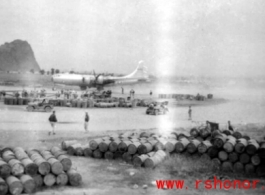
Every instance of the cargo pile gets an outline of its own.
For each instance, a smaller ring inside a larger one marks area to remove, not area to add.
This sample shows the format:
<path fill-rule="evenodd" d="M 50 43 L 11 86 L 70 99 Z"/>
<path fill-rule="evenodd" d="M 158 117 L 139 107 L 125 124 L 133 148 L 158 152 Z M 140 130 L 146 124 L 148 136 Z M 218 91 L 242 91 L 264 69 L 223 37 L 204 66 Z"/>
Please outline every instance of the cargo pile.
<path fill-rule="evenodd" d="M 121 107 L 132 107 L 133 105 L 137 106 L 136 105 L 134 100 L 130 101 L 127 101 L 123 98 L 117 98 L 111 97 L 113 98 L 95 99 L 86 99 L 88 98 L 80 99 L 52 99 L 48 100 L 55 106 L 66 107 L 87 108 L 96 107 L 102 108 Z"/>
<path fill-rule="evenodd" d="M 164 149 L 158 140 L 156 140 L 160 138 L 155 136 L 155 135 L 148 137 L 146 133 L 136 134 L 129 133 L 119 134 L 121 135 L 116 134 L 111 136 L 94 139 L 90 140 L 87 144 L 80 144 L 77 140 L 63 141 L 61 145 L 62 149 L 66 151 L 70 155 L 83 156 L 87 157 L 91 157 L 99 159 L 103 158 L 108 159 L 114 159 L 121 158 L 129 163 L 133 163 L 137 166 L 154 167 L 158 164 L 162 162 L 169 154 L 168 152 L 163 150 Z M 145 158 L 146 162 L 142 159 Z M 140 165 L 140 161 L 143 160 Z"/>
<path fill-rule="evenodd" d="M 27 105 L 29 103 L 30 99 L 28 98 L 23 98 L 9 97 L 5 97 L 4 100 L 4 104 L 9 105 Z"/>
<path fill-rule="evenodd" d="M 162 99 L 171 99 L 184 100 L 186 99 L 191 100 L 195 99 L 195 96 L 190 94 L 159 94 L 158 97 Z"/>
<path fill-rule="evenodd" d="M 207 94 L 207 97 L 206 97 L 202 95 L 196 94 L 198 95 L 184 94 L 159 94 L 159 98 L 165 99 L 169 99 L 184 100 L 191 100 L 204 101 L 206 99 L 213 99 L 213 94 Z"/>
<path fill-rule="evenodd" d="M 54 99 L 46 98 L 48 101 L 50 103 L 57 107 L 67 107 L 86 108 L 97 107 L 101 108 L 122 107 L 137 107 L 135 106 L 145 107 L 149 106 L 152 102 L 154 104 L 155 102 L 149 99 L 150 100 L 141 100 L 139 99 L 127 100 L 124 98 L 112 97 L 110 98 L 94 99 L 90 98 L 76 99 Z M 28 105 L 29 102 L 36 101 L 42 101 L 42 99 L 30 98 L 26 98 L 18 97 L 20 98 L 12 97 L 5 97 L 4 100 L 4 104 L 9 105 Z"/>
<path fill-rule="evenodd" d="M 62 142 L 62 149 L 67 151 L 69 155 L 83 156 L 96 158 L 115 159 L 120 157 L 125 161 L 139 167 L 139 166 L 152 168 L 159 164 L 171 154 L 184 154 L 188 156 L 195 155 L 199 156 L 204 159 L 210 160 L 224 172 L 228 172 L 245 173 L 249 175 L 265 176 L 265 142 L 259 142 L 255 139 L 251 139 L 247 136 L 243 136 L 240 132 L 234 132 L 227 130 L 222 131 L 218 130 L 211 132 L 205 128 L 192 128 L 188 136 L 188 134 L 172 132 L 167 136 L 158 135 L 154 133 L 149 133 L 143 132 L 139 134 L 135 133 L 127 133 L 114 135 L 90 140 L 88 143 L 82 145 L 76 140 Z"/>
<path fill-rule="evenodd" d="M 239 132 L 234 132 L 227 130 L 222 131 L 216 130 L 210 134 L 207 132 L 200 132 L 196 129 L 191 129 L 191 135 L 201 142 L 197 146 L 197 151 L 204 157 L 208 159 L 212 159 L 213 162 L 220 167 L 222 171 L 227 172 L 245 173 L 249 175 L 265 176 L 265 142 L 258 142 L 257 140 L 253 139 L 246 135 L 243 135 Z M 211 137 L 206 137 L 208 133 Z M 203 140 L 201 138 L 207 138 Z M 192 139 L 190 143 L 193 143 Z"/>
<path fill-rule="evenodd" d="M 19 146 L 14 148 L 5 148 L 1 149 L 0 168 L 0 195 L 8 194 L 8 193 L 17 195 L 23 193 L 23 192 L 28 194 L 36 192 L 40 187 L 45 186 L 49 187 L 57 185 L 58 186 L 70 185 L 73 186 L 78 186 L 81 184 L 82 180 L 81 176 L 76 170 L 72 168 L 72 163 L 66 154 L 67 153 L 63 151 L 58 147 L 54 147 L 49 150 L 44 149 L 40 150 L 32 149 L 25 150 Z"/>

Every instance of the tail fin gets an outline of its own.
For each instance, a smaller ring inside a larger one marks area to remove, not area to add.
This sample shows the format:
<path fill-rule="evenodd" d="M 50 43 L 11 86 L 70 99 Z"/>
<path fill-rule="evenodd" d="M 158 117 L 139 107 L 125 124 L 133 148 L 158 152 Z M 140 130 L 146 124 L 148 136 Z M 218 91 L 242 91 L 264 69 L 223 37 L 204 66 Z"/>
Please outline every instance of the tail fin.
<path fill-rule="evenodd" d="M 143 65 L 143 61 L 140 61 L 139 64 L 135 70 L 130 74 L 124 77 L 129 78 L 148 78 L 147 67 Z"/>

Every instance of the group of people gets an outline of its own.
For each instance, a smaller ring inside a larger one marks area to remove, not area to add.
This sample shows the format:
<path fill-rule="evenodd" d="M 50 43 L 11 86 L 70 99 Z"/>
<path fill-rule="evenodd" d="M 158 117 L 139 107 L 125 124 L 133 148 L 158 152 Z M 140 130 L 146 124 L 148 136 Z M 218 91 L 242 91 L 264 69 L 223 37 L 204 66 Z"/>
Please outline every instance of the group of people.
<path fill-rule="evenodd" d="M 56 115 L 55 113 L 57 112 L 53 111 L 48 120 L 49 120 L 50 124 L 52 128 L 51 131 L 48 132 L 48 135 L 54 134 L 53 135 L 57 134 L 55 132 L 56 123 L 58 122 L 57 119 Z M 89 114 L 87 113 L 89 112 L 85 112 L 84 123 L 85 134 L 86 133 L 88 133 L 88 125 L 90 118 Z"/>
<path fill-rule="evenodd" d="M 62 90 L 64 89 L 60 90 L 59 92 L 59 90 L 56 92 L 55 97 L 58 98 L 61 96 L 62 96 L 67 99 L 74 98 L 75 100 L 78 96 L 77 92 L 74 90 Z"/>
<path fill-rule="evenodd" d="M 132 88 L 130 91 L 130 97 L 133 98 L 134 98 L 135 92 Z"/>
<path fill-rule="evenodd" d="M 37 89 L 31 90 L 29 93 L 27 90 L 23 89 L 20 93 L 20 91 L 14 91 L 13 93 L 14 97 L 18 98 L 20 97 L 24 98 L 31 97 L 37 98 L 39 97 L 41 98 L 46 96 L 46 90 L 44 89 L 39 90 L 41 91 L 35 90 Z M 6 93 L 5 94 L 6 96 Z"/>
<path fill-rule="evenodd" d="M 61 95 L 65 96 L 63 97 L 67 99 L 74 98 L 74 99 L 78 97 L 77 92 L 74 90 L 68 90 L 70 89 L 66 90 L 61 89 L 61 91 L 57 91 L 56 97 L 60 97 L 60 95 Z"/>
<path fill-rule="evenodd" d="M 22 97 L 26 98 L 29 97 L 38 97 L 38 96 L 42 97 L 44 96 L 45 98 L 45 90 L 41 90 L 40 92 L 37 90 L 31 90 L 29 93 L 27 90 L 23 89 L 20 93 L 19 91 L 14 92 L 14 96 L 17 98 Z"/>
<path fill-rule="evenodd" d="M 39 90 L 35 89 L 30 91 L 24 89 L 21 91 L 14 91 L 13 94 L 14 97 L 19 98 L 21 97 L 24 98 L 30 97 L 35 98 L 41 98 L 46 97 L 47 92 L 46 91 L 45 89 L 41 89 Z M 77 98 L 78 96 L 76 91 L 72 90 L 58 90 L 55 95 L 56 98 L 58 98 L 62 95 L 66 98 L 68 99 L 74 97 L 72 98 Z M 6 93 L 5 91 L 2 91 L 0 95 L 4 97 L 5 97 Z"/>
<path fill-rule="evenodd" d="M 134 97 L 135 92 L 134 89 L 131 89 L 130 92 L 130 97 Z M 124 89 L 125 88 L 121 87 L 121 93 L 124 94 Z M 153 94 L 152 90 L 150 90 L 149 95 L 152 96 Z"/>

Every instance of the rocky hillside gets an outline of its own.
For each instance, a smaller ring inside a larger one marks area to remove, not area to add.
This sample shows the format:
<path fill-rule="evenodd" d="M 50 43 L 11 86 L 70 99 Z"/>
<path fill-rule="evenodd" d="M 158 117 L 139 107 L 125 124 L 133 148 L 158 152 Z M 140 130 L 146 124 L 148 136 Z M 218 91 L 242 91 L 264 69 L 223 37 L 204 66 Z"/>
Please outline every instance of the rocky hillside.
<path fill-rule="evenodd" d="M 0 70 L 3 71 L 21 71 L 19 72 L 30 71 L 32 68 L 35 72 L 40 70 L 40 68 L 35 58 L 33 51 L 31 47 L 27 41 L 17 40 L 14 41 L 10 43 L 6 43 L 0 46 Z"/>

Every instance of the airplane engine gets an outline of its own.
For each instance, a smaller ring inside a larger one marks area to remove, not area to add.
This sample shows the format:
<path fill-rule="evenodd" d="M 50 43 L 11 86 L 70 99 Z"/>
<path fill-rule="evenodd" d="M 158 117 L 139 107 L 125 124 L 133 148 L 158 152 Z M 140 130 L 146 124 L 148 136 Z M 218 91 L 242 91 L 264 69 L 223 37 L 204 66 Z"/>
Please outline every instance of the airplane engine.
<path fill-rule="evenodd" d="M 104 82 L 104 76 L 100 75 L 101 76 L 98 76 L 96 80 L 96 84 L 103 84 Z"/>

